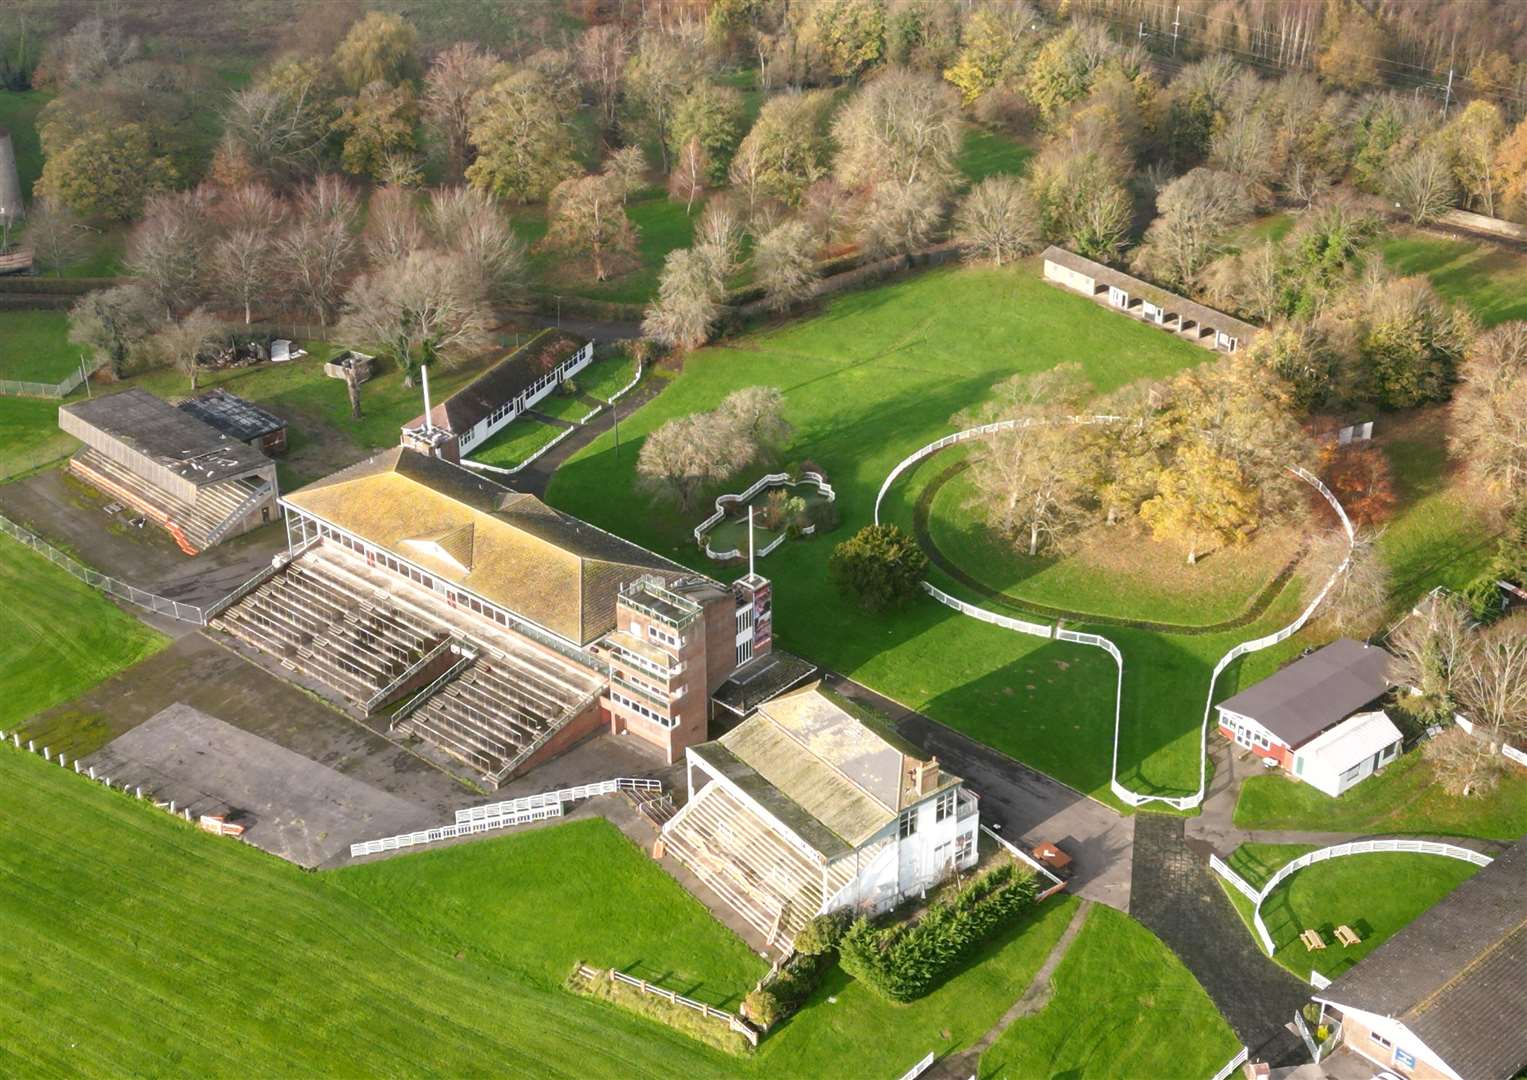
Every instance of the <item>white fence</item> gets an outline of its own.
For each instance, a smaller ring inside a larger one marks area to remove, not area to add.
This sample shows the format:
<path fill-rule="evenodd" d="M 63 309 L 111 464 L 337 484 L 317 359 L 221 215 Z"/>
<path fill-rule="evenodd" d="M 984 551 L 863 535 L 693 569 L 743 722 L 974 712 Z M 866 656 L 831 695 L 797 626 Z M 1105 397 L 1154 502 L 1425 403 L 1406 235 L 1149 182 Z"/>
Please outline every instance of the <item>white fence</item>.
<path fill-rule="evenodd" d="M 637 386 L 644 374 L 644 365 L 638 360 L 633 379 L 606 399 L 611 406 L 622 397 Z"/>
<path fill-rule="evenodd" d="M 1313 600 L 1295 620 L 1275 633 L 1237 645 L 1218 660 L 1211 677 L 1201 730 L 1200 747 L 1200 782 L 1195 792 L 1181 796 L 1146 795 L 1127 788 L 1118 780 L 1118 763 L 1124 660 L 1114 643 L 1100 635 L 1072 631 L 1003 616 L 951 596 L 924 580 L 922 586 L 934 599 L 966 615 L 1017 632 L 1101 648 L 1110 654 L 1117 666 L 1114 734 L 1110 786 L 1113 795 L 1134 808 L 1158 801 L 1181 811 L 1201 805 L 1206 791 L 1208 724 L 1219 676 L 1235 659 L 1286 640 L 1306 624 L 1350 563 L 1355 531 L 1342 506 L 1319 479 L 1295 464 L 1287 470 L 1314 487 L 1326 499 L 1336 513 L 1348 537 L 1348 553 Z M 874 507 L 874 522 L 879 525 L 882 501 L 897 478 L 911 466 L 949 446 L 1002 431 L 1042 424 L 1065 422 L 1079 424 L 1112 423 L 1121 419 L 1113 415 L 1073 416 L 1060 421 L 1009 420 L 978 426 L 942 438 L 908 455 L 893 468 L 879 490 Z"/>
<path fill-rule="evenodd" d="M 935 1053 L 932 1050 L 900 1076 L 897 1080 L 914 1080 L 929 1068 L 935 1060 Z"/>
<path fill-rule="evenodd" d="M 459 810 L 455 813 L 455 821 L 459 824 L 506 816 L 555 804 L 560 805 L 564 803 L 617 792 L 621 790 L 662 792 L 662 782 L 646 778 L 616 778 L 607 780 Z"/>
<path fill-rule="evenodd" d="M 747 502 L 767 487 L 778 486 L 794 487 L 804 482 L 814 483 L 829 502 L 837 500 L 835 490 L 820 473 L 804 471 L 798 479 L 785 472 L 766 474 L 740 493 L 719 495 L 715 501 L 715 511 L 694 528 L 693 533 L 696 543 L 701 545 L 706 555 L 712 559 L 721 560 L 740 557 L 744 552 L 737 548 L 721 551 L 713 550 L 705 534 L 725 518 L 727 506 Z M 778 536 L 756 552 L 756 557 L 761 558 L 775 550 L 787 537 L 782 531 Z M 815 530 L 814 524 L 802 528 L 802 535 L 811 535 Z"/>
<path fill-rule="evenodd" d="M 1231 1058 L 1210 1080 L 1225 1080 L 1241 1066 L 1247 1059 L 1249 1055 L 1248 1049 L 1244 1045 L 1236 1055 Z"/>
<path fill-rule="evenodd" d="M 0 516 L 0 531 L 32 549 L 83 582 L 110 595 L 157 613 L 198 625 L 205 625 L 205 614 L 202 608 L 166 598 L 137 588 L 110 576 L 84 566 L 7 518 Z"/>
<path fill-rule="evenodd" d="M 455 824 L 353 844 L 350 850 L 351 858 L 398 850 L 405 848 L 562 816 L 564 808 L 560 802 L 516 814 L 459 824 Z"/>
<path fill-rule="evenodd" d="M 1439 842 L 1397 838 L 1353 841 L 1316 850 L 1302 855 L 1279 868 L 1260 890 L 1255 889 L 1214 854 L 1209 859 L 1211 869 L 1254 903 L 1253 922 L 1259 940 L 1268 956 L 1275 951 L 1274 943 L 1262 917 L 1262 905 L 1275 888 L 1294 873 L 1315 863 L 1352 855 L 1388 852 L 1397 852 L 1439 855 L 1466 861 L 1481 867 L 1489 865 L 1493 859 L 1473 850 Z"/>
<path fill-rule="evenodd" d="M 1064 885 L 1064 881 L 1029 854 L 996 833 L 986 826 L 981 824 L 980 830 L 1004 849 L 1012 856 L 1022 861 L 1051 882 L 1051 889 L 1044 892 L 1047 897 L 1051 891 Z"/>
<path fill-rule="evenodd" d="M 584 979 L 593 980 L 605 977 L 638 990 L 644 994 L 655 996 L 674 1005 L 692 1010 L 709 1019 L 725 1022 L 730 1029 L 744 1035 L 753 1046 L 758 1046 L 758 1032 L 738 1015 L 715 1007 L 641 979 L 628 975 L 613 968 L 606 970 L 595 969 L 580 963 L 577 971 Z"/>
<path fill-rule="evenodd" d="M 1330 986 L 1332 981 L 1317 971 L 1312 970 L 1309 977 L 1310 985 L 1317 990 L 1322 990 Z"/>
<path fill-rule="evenodd" d="M 61 399 L 66 397 L 87 380 L 88 374 L 98 370 L 101 364 L 87 369 L 83 364 L 64 379 L 55 384 L 49 384 L 18 380 L 0 379 L 0 395 L 35 397 L 54 399 Z"/>

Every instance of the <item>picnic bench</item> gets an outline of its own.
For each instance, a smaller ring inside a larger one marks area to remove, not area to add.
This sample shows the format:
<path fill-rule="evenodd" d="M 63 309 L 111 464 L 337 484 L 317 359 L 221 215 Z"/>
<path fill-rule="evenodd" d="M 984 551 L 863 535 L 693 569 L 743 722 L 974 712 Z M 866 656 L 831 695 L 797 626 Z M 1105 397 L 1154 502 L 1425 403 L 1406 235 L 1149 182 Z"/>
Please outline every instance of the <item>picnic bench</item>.
<path fill-rule="evenodd" d="M 1313 929 L 1307 929 L 1301 933 L 1300 938 L 1306 948 L 1307 952 L 1312 951 L 1324 950 L 1326 946 L 1319 932 Z"/>
<path fill-rule="evenodd" d="M 1336 927 L 1335 936 L 1341 945 L 1350 947 L 1359 944 L 1362 940 L 1360 936 L 1348 926 L 1344 924 Z"/>

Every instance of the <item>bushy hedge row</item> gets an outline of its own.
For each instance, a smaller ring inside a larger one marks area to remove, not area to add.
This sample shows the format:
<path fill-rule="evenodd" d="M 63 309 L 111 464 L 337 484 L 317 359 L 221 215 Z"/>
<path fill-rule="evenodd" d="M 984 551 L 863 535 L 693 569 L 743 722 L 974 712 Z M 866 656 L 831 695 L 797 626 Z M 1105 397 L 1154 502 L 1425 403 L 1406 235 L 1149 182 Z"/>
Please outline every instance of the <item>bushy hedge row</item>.
<path fill-rule="evenodd" d="M 0 276 L 0 293 L 48 294 L 52 295 L 75 296 L 124 283 L 128 279 L 116 278 L 60 278 L 38 275 Z"/>
<path fill-rule="evenodd" d="M 836 912 L 817 916 L 798 934 L 794 943 L 794 956 L 745 997 L 744 1011 L 749 1020 L 766 1030 L 805 1004 L 820 984 L 822 977 L 832 965 L 837 946 L 848 926 L 847 912 Z"/>
<path fill-rule="evenodd" d="M 839 943 L 840 967 L 879 995 L 894 1002 L 910 1002 L 928 993 L 951 966 L 966 956 L 997 927 L 1034 903 L 1040 890 L 1037 880 L 1009 863 L 979 877 L 946 898 L 935 901 L 915 924 L 897 923 L 880 928 L 860 917 Z"/>

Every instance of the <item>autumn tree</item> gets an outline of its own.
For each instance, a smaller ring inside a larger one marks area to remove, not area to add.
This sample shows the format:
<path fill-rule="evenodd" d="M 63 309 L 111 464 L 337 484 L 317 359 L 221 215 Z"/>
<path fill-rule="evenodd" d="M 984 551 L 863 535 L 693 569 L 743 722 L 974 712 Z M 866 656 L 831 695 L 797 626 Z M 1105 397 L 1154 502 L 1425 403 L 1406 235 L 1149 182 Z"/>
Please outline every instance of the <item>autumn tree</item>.
<path fill-rule="evenodd" d="M 554 190 L 548 204 L 549 228 L 541 244 L 547 249 L 590 260 L 596 281 L 602 281 L 634 261 L 637 248 L 637 230 L 626 215 L 620 186 L 609 177 L 600 173 L 566 180 Z"/>
<path fill-rule="evenodd" d="M 374 82 L 396 85 L 417 75 L 417 31 L 408 21 L 395 14 L 372 11 L 354 25 L 335 49 L 332 59 L 332 66 L 346 87 L 354 94 Z"/>
<path fill-rule="evenodd" d="M 1048 141 L 1036 158 L 1030 176 L 1030 188 L 1039 211 L 1044 237 L 1094 259 L 1111 260 L 1127 240 L 1133 217 L 1133 201 L 1125 185 L 1129 172 L 1129 162 L 1116 127 L 1100 118 L 1081 125 L 1073 125 L 1057 137 Z"/>
<path fill-rule="evenodd" d="M 933 76 L 900 69 L 886 71 L 862 87 L 838 112 L 832 121 L 832 134 L 837 147 L 832 170 L 840 183 L 851 188 L 894 183 L 905 189 L 918 184 L 942 197 L 957 177 L 956 159 L 962 134 L 958 96 L 952 87 Z"/>
<path fill-rule="evenodd" d="M 711 171 L 709 156 L 698 138 L 691 138 L 676 154 L 674 166 L 669 178 L 668 188 L 670 199 L 685 202 L 686 214 L 691 212 L 694 201 L 703 196 Z"/>
<path fill-rule="evenodd" d="M 558 183 L 578 171 L 570 133 L 553 100 L 550 86 L 534 72 L 520 71 L 501 80 L 482 96 L 470 127 L 470 140 L 478 156 L 466 171 L 467 179 L 477 188 L 506 199 L 529 203 L 545 197 Z"/>
<path fill-rule="evenodd" d="M 357 233 L 360 206 L 354 193 L 338 176 L 321 175 L 304 187 L 297 198 L 295 220 L 277 242 L 277 252 L 288 288 L 293 298 L 316 317 L 320 326 L 327 328 L 337 311 L 345 279 L 353 268 L 359 252 Z"/>
<path fill-rule="evenodd" d="M 1447 303 L 1424 276 L 1392 279 L 1376 274 L 1366 279 L 1347 301 L 1358 326 L 1357 353 L 1361 390 L 1369 399 L 1389 408 L 1407 408 L 1448 399 L 1459 361 L 1476 333 L 1471 316 Z"/>
<path fill-rule="evenodd" d="M 764 290 L 767 303 L 771 310 L 782 312 L 810 296 L 818 276 L 814 259 L 816 244 L 810 229 L 804 222 L 790 221 L 777 226 L 759 239 L 753 254 L 756 281 Z"/>
<path fill-rule="evenodd" d="M 1455 681 L 1455 693 L 1474 729 L 1473 734 L 1497 753 L 1502 746 L 1527 737 L 1527 618 L 1518 613 L 1475 633 L 1465 662 Z"/>
<path fill-rule="evenodd" d="M 382 180 L 390 162 L 401 156 L 411 156 L 415 150 L 415 129 L 419 113 L 412 87 L 407 83 L 391 86 L 379 80 L 364 85 L 356 95 L 340 102 L 341 112 L 333 127 L 342 135 L 341 162 L 344 169 L 353 175 Z"/>
<path fill-rule="evenodd" d="M 633 133 L 645 141 L 657 144 L 663 156 L 662 167 L 667 172 L 671 129 L 674 112 L 698 74 L 691 58 L 675 37 L 649 29 L 640 36 L 633 54 L 626 64 L 625 83 L 629 125 Z"/>
<path fill-rule="evenodd" d="M 448 170 L 453 178 L 463 178 L 471 151 L 471 124 L 480 99 L 502 75 L 500 60 L 474 43 L 460 42 L 438 53 L 425 75 L 422 97 L 422 111 L 425 124 L 445 150 Z"/>
<path fill-rule="evenodd" d="M 1236 462 L 1198 441 L 1184 444 L 1158 478 L 1156 495 L 1141 506 L 1140 515 L 1158 541 L 1179 541 L 1188 547 L 1187 562 L 1192 566 L 1201 552 L 1213 544 L 1246 543 L 1259 518 L 1259 497 Z"/>
<path fill-rule="evenodd" d="M 1527 220 L 1527 116 L 1503 139 L 1497 152 L 1495 168 L 1499 177 L 1503 212 L 1516 220 Z"/>
<path fill-rule="evenodd" d="M 150 195 L 170 189 L 181 176 L 170 158 L 162 153 L 145 124 L 123 123 L 108 127 L 86 128 L 62 145 L 49 146 L 49 140 L 43 140 L 46 153 L 42 174 L 35 187 L 36 195 L 53 198 L 84 218 L 127 222 L 139 214 Z"/>
<path fill-rule="evenodd" d="M 154 334 L 152 348 L 162 360 L 187 377 L 193 392 L 197 390 L 201 354 L 222 336 L 222 325 L 212 314 L 200 307 L 186 314 L 182 319 L 168 321 Z"/>
<path fill-rule="evenodd" d="M 1327 7 L 1327 15 L 1322 24 L 1322 37 L 1317 64 L 1320 74 L 1334 85 L 1354 91 L 1380 83 L 1382 71 L 1379 65 L 1384 59 L 1387 42 L 1377 19 L 1355 0 L 1336 0 Z"/>
<path fill-rule="evenodd" d="M 931 241 L 943 218 L 943 199 L 940 188 L 923 181 L 905 183 L 890 181 L 876 184 L 862 201 L 857 214 L 857 239 L 861 247 L 873 256 L 913 252 L 925 246 Z"/>
<path fill-rule="evenodd" d="M 1399 503 L 1388 458 L 1382 450 L 1370 445 L 1329 445 L 1322 453 L 1321 478 L 1356 524 L 1370 526 L 1385 522 Z"/>
<path fill-rule="evenodd" d="M 619 148 L 612 152 L 606 160 L 601 170 L 602 174 L 615 184 L 622 200 L 622 205 L 626 204 L 631 195 L 641 190 L 646 180 L 647 164 L 645 154 L 640 146 L 631 145 Z"/>
<path fill-rule="evenodd" d="M 578 70 L 584 84 L 591 92 L 603 127 L 608 128 L 614 125 L 622 79 L 630 51 L 630 42 L 625 30 L 618 23 L 604 23 L 586 28 L 574 44 L 574 55 Z"/>
<path fill-rule="evenodd" d="M 1457 195 L 1453 174 L 1446 156 L 1439 148 L 1424 146 L 1396 161 L 1389 169 L 1386 180 L 1387 192 L 1414 224 L 1425 224 L 1439 217 L 1455 204 Z"/>
<path fill-rule="evenodd" d="M 707 340 L 712 326 L 721 313 L 721 301 L 724 294 L 724 281 L 716 272 L 714 260 L 698 249 L 677 249 L 666 255 L 656 300 L 646 308 L 643 323 L 643 334 L 665 346 L 687 350 L 696 348 Z"/>
<path fill-rule="evenodd" d="M 285 216 L 285 206 L 261 184 L 247 184 L 224 194 L 214 209 L 218 230 L 209 252 L 208 268 L 219 295 L 230 304 L 243 310 L 246 325 L 252 321 L 252 310 L 257 298 L 270 296 L 275 290 L 282 272 L 276 238 Z"/>
<path fill-rule="evenodd" d="M 806 188 L 826 175 L 828 163 L 826 118 L 833 99 L 827 92 L 787 92 L 769 98 L 764 104 L 756 121 L 740 145 L 732 163 L 731 178 L 733 184 L 745 190 L 751 205 L 764 198 L 775 198 L 789 205 L 797 204 Z"/>
<path fill-rule="evenodd" d="M 669 148 L 676 156 L 693 140 L 699 143 L 709 161 L 709 180 L 716 183 L 725 179 L 728 166 L 741 134 L 743 107 L 740 93 L 733 88 L 702 81 L 697 83 L 675 104 L 669 128 Z"/>
<path fill-rule="evenodd" d="M 98 366 L 106 366 L 115 378 L 122 378 L 128 374 L 140 346 L 164 320 L 163 308 L 149 290 L 140 284 L 133 283 L 87 293 L 71 307 L 69 315 L 69 340 L 90 350 Z"/>
<path fill-rule="evenodd" d="M 1251 206 L 1244 186 L 1231 174 L 1204 168 L 1196 168 L 1168 184 L 1161 192 L 1157 201 L 1159 216 L 1153 221 L 1132 261 L 1137 270 L 1170 285 L 1191 289 L 1197 285 L 1199 273 L 1222 249 L 1229 228 L 1249 218 Z"/>
<path fill-rule="evenodd" d="M 962 29 L 961 38 L 962 49 L 956 62 L 943 72 L 943 77 L 960 90 L 963 102 L 968 106 L 995 88 L 1018 83 L 1024 74 L 1024 62 L 1030 41 L 1036 38 L 1037 15 L 1027 3 L 1020 2 L 1009 6 L 979 8 L 971 14 Z"/>
<path fill-rule="evenodd" d="M 928 568 L 928 559 L 915 540 L 898 527 L 890 524 L 864 526 L 852 537 L 835 546 L 829 560 L 829 575 L 844 595 L 854 600 L 867 611 L 878 613 L 899 607 L 918 595 L 920 583 Z"/>
<path fill-rule="evenodd" d="M 1472 205 L 1487 216 L 1495 216 L 1502 181 L 1497 166 L 1498 147 L 1505 133 L 1505 122 L 1498 107 L 1490 101 L 1474 100 L 1463 108 L 1443 130 L 1442 138 L 1448 150 L 1455 180 Z"/>
<path fill-rule="evenodd" d="M 1164 387 L 1145 381 L 1129 384 L 1106 396 L 1094 406 L 1098 414 L 1118 417 L 1112 422 L 1087 425 L 1084 429 L 1078 464 L 1085 485 L 1108 527 L 1137 521 L 1140 505 L 1156 494 L 1157 482 L 1171 449 L 1173 430 L 1163 419 L 1168 392 Z"/>
<path fill-rule="evenodd" d="M 711 413 L 700 413 L 667 421 L 645 438 L 638 455 L 637 468 L 638 482 L 653 495 L 674 500 L 682 513 L 691 510 L 694 498 L 706 488 L 729 478 L 739 466 L 736 447 L 732 443 L 725 427 Z"/>
<path fill-rule="evenodd" d="M 155 196 L 151 199 L 140 222 L 129 236 L 125 265 L 132 275 L 145 285 L 167 317 L 191 307 L 205 292 L 205 247 L 210 228 L 206 199 L 195 191 Z"/>
<path fill-rule="evenodd" d="M 719 281 L 725 282 L 740 270 L 742 248 L 747 229 L 747 220 L 735 199 L 725 193 L 719 193 L 707 201 L 695 230 L 693 247 L 710 263 L 714 274 Z"/>
<path fill-rule="evenodd" d="M 1482 487 L 1504 498 L 1517 497 L 1527 483 L 1527 322 L 1513 321 L 1493 327 L 1476 338 L 1466 352 L 1459 373 L 1460 385 L 1454 393 L 1449 441 L 1452 453 Z"/>
<path fill-rule="evenodd" d="M 989 260 L 999 266 L 1037 250 L 1041 241 L 1038 209 L 1024 184 L 1015 177 L 998 175 L 989 177 L 978 184 L 961 200 L 954 217 L 954 238 L 965 247 L 969 257 Z"/>
<path fill-rule="evenodd" d="M 74 264 L 84 257 L 89 247 L 80 218 L 65 205 L 50 197 L 36 199 L 29 208 L 26 220 L 26 242 L 33 252 L 34 265 L 41 271 L 50 271 L 61 277 L 63 269 Z"/>
<path fill-rule="evenodd" d="M 430 250 L 413 250 L 396 261 L 359 276 L 346 293 L 342 317 L 337 328 L 337 336 L 372 346 L 395 361 L 404 370 L 406 383 L 411 386 L 416 365 L 437 363 L 445 368 L 490 346 L 493 320 L 484 295 L 481 277 L 458 256 Z"/>
<path fill-rule="evenodd" d="M 884 5 L 876 0 L 821 0 L 808 7 L 807 35 L 822 54 L 830 73 L 840 78 L 850 78 L 860 74 L 880 61 L 885 50 L 886 9 Z"/>

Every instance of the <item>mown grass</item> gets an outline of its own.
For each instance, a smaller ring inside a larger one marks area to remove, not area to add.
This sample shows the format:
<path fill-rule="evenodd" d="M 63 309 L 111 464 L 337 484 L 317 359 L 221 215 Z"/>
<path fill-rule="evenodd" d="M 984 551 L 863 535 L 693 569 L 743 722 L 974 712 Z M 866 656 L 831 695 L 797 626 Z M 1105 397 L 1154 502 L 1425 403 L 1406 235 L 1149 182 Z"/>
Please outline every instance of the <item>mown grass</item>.
<path fill-rule="evenodd" d="M 625 388 L 632 380 L 636 373 L 636 361 L 622 351 L 595 360 L 586 368 L 575 376 L 575 381 L 580 390 L 599 400 L 608 402 L 613 395 Z"/>
<path fill-rule="evenodd" d="M 72 453 L 80 445 L 76 440 L 60 431 L 57 424 L 59 402 L 53 400 L 0 396 L 0 483 L 57 461 Z"/>
<path fill-rule="evenodd" d="M 43 161 L 40 138 L 35 126 L 37 116 L 53 95 L 43 91 L 14 91 L 0 90 L 0 130 L 9 130 L 12 139 L 23 196 L 30 201 L 33 185 L 41 174 Z"/>
<path fill-rule="evenodd" d="M 590 268 L 569 261 L 563 254 L 545 250 L 539 246 L 548 229 L 544 206 L 527 207 L 514 215 L 515 230 L 533 250 L 528 265 L 543 291 L 621 303 L 643 304 L 654 296 L 664 259 L 670 251 L 689 246 L 704 203 L 698 200 L 688 214 L 683 203 L 670 200 L 663 190 L 654 188 L 631 196 L 625 211 L 638 232 L 637 262 L 634 267 L 603 282 L 595 281 Z"/>
<path fill-rule="evenodd" d="M 555 418 L 574 423 L 579 422 L 594 407 L 577 396 L 553 392 L 542 399 L 533 406 L 534 410 Z"/>
<path fill-rule="evenodd" d="M 955 165 L 969 184 L 973 185 L 993 175 L 1004 174 L 1020 174 L 1025 172 L 1034 150 L 1003 133 L 972 126 L 966 130 Z"/>
<path fill-rule="evenodd" d="M 1034 261 L 1002 269 L 943 270 L 837 298 L 815 319 L 751 335 L 692 355 L 670 387 L 622 424 L 619 455 L 608 432 L 558 468 L 549 496 L 559 506 L 706 572 L 718 572 L 688 536 L 696 509 L 653 503 L 635 484 L 636 442 L 669 418 L 709 409 L 734 388 L 762 384 L 781 388 L 795 433 L 785 456 L 792 462 L 808 457 L 824 467 L 839 496 L 843 525 L 831 534 L 787 545 L 770 557 L 782 644 L 1037 766 L 1088 793 L 1107 792 L 1113 723 L 1114 666 L 1097 650 L 1023 636 L 985 625 L 923 599 L 885 617 L 870 617 L 835 592 L 825 570 L 831 547 L 870 520 L 876 491 L 894 464 L 912 450 L 954 429 L 953 414 L 985 397 L 997 381 L 1011 374 L 1077 360 L 1101 392 L 1141 377 L 1162 378 L 1212 355 L 1042 283 Z M 1198 785 L 1197 727 L 1202 717 L 1202 658 L 1184 655 L 1172 642 L 1130 672 L 1142 685 L 1126 684 L 1126 731 L 1140 720 L 1120 764 L 1161 789 L 1190 790 Z M 1193 694 L 1164 707 L 1149 681 L 1159 666 L 1197 681 Z M 888 513 L 910 515 L 911 481 L 893 489 Z"/>
<path fill-rule="evenodd" d="M 0 311 L 0 380 L 9 379 L 49 384 L 55 384 L 80 368 L 83 349 L 68 342 L 68 314 L 61 311 Z"/>
<path fill-rule="evenodd" d="M 1380 245 L 1380 253 L 1391 270 L 1404 275 L 1422 274 L 1428 277 L 1441 295 L 1468 308 L 1487 326 L 1511 320 L 1527 319 L 1527 257 L 1519 252 L 1487 242 L 1436 237 L 1409 228 L 1395 228 Z"/>
<path fill-rule="evenodd" d="M 1194 977 L 1158 939 L 1133 919 L 1107 907 L 1095 906 L 1052 978 L 1053 995 L 1040 1012 L 1018 1019 L 981 1058 L 980 1075 L 991 1080 L 1030 1080 L 1037 1077 L 1189 1077 L 1213 1075 L 1235 1052 L 1240 1044 Z"/>
<path fill-rule="evenodd" d="M 333 872 L 309 874 L 238 843 L 214 837 L 22 752 L 0 750 L 0 917 L 7 929 L 0 967 L 8 992 L 0 1006 L 0 1070 L 9 1075 L 278 1075 L 638 1077 L 897 1075 L 930 1049 L 958 1050 L 982 1035 L 1027 985 L 1072 916 L 1076 900 L 1057 897 L 1015 919 L 934 992 L 910 1007 L 887 1004 L 834 969 L 804 1008 L 746 1058 L 728 1056 L 618 1007 L 584 999 L 561 988 L 575 960 L 631 971 L 698 998 L 734 1006 L 765 966 L 619 833 L 604 821 L 578 822 Z M 1117 1004 L 1101 986 L 1094 991 L 1095 1015 Z M 1141 964 L 1175 965 L 1160 945 Z M 91 867 L 91 887 L 80 888 L 80 867 Z"/>
<path fill-rule="evenodd" d="M 479 447 L 473 449 L 469 456 L 474 461 L 503 468 L 513 468 L 557 437 L 563 429 L 556 425 L 543 422 L 533 417 L 523 416 L 515 419 L 497 432 Z"/>
<path fill-rule="evenodd" d="M 96 591 L 8 536 L 0 535 L 0 610 L 6 611 L 0 627 L 0 730 L 12 730 L 33 714 L 65 701 L 120 670 L 152 654 L 166 643 L 166 639 L 124 613 Z"/>
<path fill-rule="evenodd" d="M 1329 831 L 1470 836 L 1513 841 L 1527 834 L 1527 773 L 1515 768 L 1505 772 L 1499 785 L 1488 792 L 1467 797 L 1447 795 L 1437 778 L 1433 767 L 1417 749 L 1401 756 L 1380 773 L 1368 778 L 1335 799 L 1307 785 L 1271 774 L 1246 779 L 1233 814 L 1238 828 L 1257 830 L 1316 828 Z"/>
<path fill-rule="evenodd" d="M 1295 872 L 1270 893 L 1262 907 L 1263 921 L 1275 945 L 1273 959 L 1303 981 L 1314 970 L 1331 979 L 1343 973 L 1478 871 L 1472 863 L 1436 855 L 1379 852 L 1350 856 L 1318 863 Z M 1228 864 L 1259 890 L 1278 868 L 1313 849 L 1307 845 L 1245 844 L 1234 853 Z M 1253 936 L 1252 903 L 1237 890 L 1228 886 L 1224 889 Z M 1307 950 L 1299 935 L 1310 928 L 1319 932 L 1326 945 L 1324 950 Z M 1335 936 L 1337 926 L 1349 926 L 1362 940 L 1354 946 L 1343 946 Z"/>

